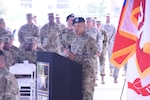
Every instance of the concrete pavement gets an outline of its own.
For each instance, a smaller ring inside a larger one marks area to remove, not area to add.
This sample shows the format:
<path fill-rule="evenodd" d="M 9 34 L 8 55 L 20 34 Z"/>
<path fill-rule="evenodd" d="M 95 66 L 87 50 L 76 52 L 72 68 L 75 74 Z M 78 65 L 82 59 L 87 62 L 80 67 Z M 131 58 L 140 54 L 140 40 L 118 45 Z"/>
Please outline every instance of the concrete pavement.
<path fill-rule="evenodd" d="M 123 94 L 122 91 L 122 90 L 125 80 L 125 76 L 122 76 L 123 72 L 124 74 L 123 68 L 120 69 L 119 74 L 118 83 L 114 83 L 114 81 L 113 77 L 109 75 L 110 71 L 109 68 L 108 64 L 109 66 L 109 62 L 107 57 L 106 64 L 106 73 L 105 80 L 105 84 L 101 84 L 101 79 L 99 78 L 101 78 L 99 74 L 98 75 L 97 87 L 96 85 L 94 95 L 94 100 L 123 100 L 127 100 L 126 93 L 126 87 L 127 89 L 126 82 L 124 87 Z M 122 94 L 122 97 L 121 99 L 120 99 L 121 95 Z"/>

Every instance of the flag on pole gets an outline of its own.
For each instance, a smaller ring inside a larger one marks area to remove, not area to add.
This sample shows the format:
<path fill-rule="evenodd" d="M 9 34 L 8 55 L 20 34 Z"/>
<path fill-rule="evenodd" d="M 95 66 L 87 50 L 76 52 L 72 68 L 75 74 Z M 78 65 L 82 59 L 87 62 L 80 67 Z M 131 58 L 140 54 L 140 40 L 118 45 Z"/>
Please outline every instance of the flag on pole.
<path fill-rule="evenodd" d="M 146 75 L 150 74 L 150 60 L 149 62 L 150 56 L 150 37 L 149 39 L 150 31 L 149 33 L 150 20 L 149 15 L 150 17 L 150 11 L 148 11 L 150 8 L 147 4 L 150 2 L 150 1 L 146 0 L 125 0 L 124 3 L 121 14 L 119 23 L 115 40 L 114 45 L 113 51 L 111 57 L 111 62 L 117 67 L 122 67 L 135 52 L 136 54 L 136 59 L 138 72 L 140 73 L 141 77 L 145 77 Z"/>
<path fill-rule="evenodd" d="M 130 100 L 150 100 L 150 12 L 150 8 L 149 3 L 150 5 L 150 0 L 125 0 L 124 3 L 121 14 L 117 32 L 113 50 L 111 58 L 112 63 L 116 66 L 119 67 L 123 66 L 124 64 L 128 62 L 127 67 L 127 76 L 126 76 L 128 88 L 127 91 L 127 99 Z"/>
<path fill-rule="evenodd" d="M 112 54 L 111 59 L 110 59 L 113 64 L 117 67 L 119 68 L 123 66 L 125 64 L 126 64 L 128 59 L 135 53 L 136 44 L 137 36 L 136 38 L 137 29 L 137 25 L 134 24 L 136 23 L 138 22 L 136 21 L 134 21 L 134 23 L 133 22 L 132 20 L 137 20 L 136 19 L 135 17 L 131 20 L 131 16 L 133 5 L 134 0 L 125 0 L 123 6 L 120 16 L 120 18 L 117 31 Z"/>
<path fill-rule="evenodd" d="M 138 71 L 140 74 L 141 78 L 143 78 L 147 76 L 149 73 L 150 75 L 150 8 L 149 3 L 150 5 L 150 0 L 141 0 L 140 5 L 140 15 L 138 19 L 138 34 L 137 32 L 138 38 L 136 44 L 136 53 L 137 65 Z"/>

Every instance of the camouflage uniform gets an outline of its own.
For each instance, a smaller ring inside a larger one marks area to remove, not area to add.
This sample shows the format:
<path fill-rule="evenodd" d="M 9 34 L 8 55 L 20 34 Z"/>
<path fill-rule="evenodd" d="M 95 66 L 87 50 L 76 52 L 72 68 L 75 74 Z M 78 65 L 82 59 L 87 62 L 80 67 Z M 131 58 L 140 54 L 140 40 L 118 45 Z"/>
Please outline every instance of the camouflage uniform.
<path fill-rule="evenodd" d="M 107 33 L 108 39 L 108 50 L 109 60 L 110 58 L 112 53 L 114 42 L 115 37 L 116 33 L 115 27 L 111 24 L 109 23 L 107 23 L 102 26 L 102 30 L 103 30 Z M 113 76 L 114 78 L 118 78 L 118 75 L 119 69 L 116 67 L 110 62 L 109 61 L 109 66 L 111 70 L 114 69 Z"/>
<path fill-rule="evenodd" d="M 108 40 L 107 33 L 105 31 L 101 30 L 100 30 L 102 34 L 103 38 L 102 47 L 102 51 L 99 58 L 100 62 L 100 75 L 105 76 L 105 68 L 106 54 L 108 44 Z"/>
<path fill-rule="evenodd" d="M 11 42 L 13 42 L 14 36 L 11 34 L 8 35 L 7 34 L 4 40 L 4 43 L 7 43 L 3 45 L 6 45 L 2 48 L 5 50 L 9 52 L 10 52 L 10 53 L 12 56 L 13 60 L 13 64 L 14 64 L 18 62 L 17 55 L 18 57 L 19 48 L 18 48 L 12 44 L 11 46 L 10 43 Z"/>
<path fill-rule="evenodd" d="M 25 48 L 20 50 L 18 53 L 18 61 L 19 63 L 23 63 L 24 60 L 28 60 L 30 62 L 28 63 L 32 63 L 36 64 L 37 55 L 37 51 L 43 51 L 43 49 L 39 48 L 37 45 L 37 40 L 36 39 L 38 38 L 26 37 L 25 40 Z"/>
<path fill-rule="evenodd" d="M 25 43 L 25 37 L 37 37 L 38 39 L 39 35 L 39 30 L 37 26 L 32 23 L 33 24 L 26 24 L 22 26 L 21 27 L 19 30 L 18 35 L 18 39 L 22 48 L 23 48 L 23 47 Z"/>
<path fill-rule="evenodd" d="M 9 48 L 9 52 L 11 53 L 14 63 L 14 64 L 18 62 L 18 52 L 21 50 L 15 46 L 13 46 Z"/>
<path fill-rule="evenodd" d="M 66 27 L 64 24 L 60 23 L 61 24 L 56 24 L 62 29 L 60 30 L 64 30 Z"/>
<path fill-rule="evenodd" d="M 7 27 L 6 30 L 8 34 L 12 34 L 12 33 L 11 29 Z"/>
<path fill-rule="evenodd" d="M 97 50 L 100 54 L 102 50 L 101 51 L 102 47 L 101 48 L 102 40 L 102 36 L 100 32 L 97 28 L 93 27 L 90 29 L 87 28 L 86 31 L 86 33 L 90 36 L 96 41 L 97 45 Z M 98 65 L 96 68 L 95 66 L 95 71 L 97 75 L 98 67 Z M 98 60 L 98 55 L 97 58 Z"/>
<path fill-rule="evenodd" d="M 19 51 L 18 56 L 18 61 L 19 63 L 23 63 L 24 60 L 28 60 L 30 63 L 34 63 L 35 64 L 36 63 L 36 59 L 37 55 L 36 51 L 32 50 L 33 51 L 26 51 L 23 49 Z"/>
<path fill-rule="evenodd" d="M 60 40 L 63 47 L 62 50 L 63 52 L 65 48 L 67 51 L 70 51 L 70 47 L 68 47 L 72 45 L 71 44 L 75 36 L 75 32 L 74 34 L 73 30 L 74 29 L 70 30 L 68 28 L 64 28 L 66 29 L 62 30 L 62 34 L 60 34 Z M 68 55 L 63 55 L 66 56 Z"/>
<path fill-rule="evenodd" d="M 96 41 L 97 45 L 97 51 L 101 52 L 102 50 L 102 45 L 101 47 L 102 43 L 102 34 L 101 33 L 97 28 L 93 27 L 92 29 L 86 29 L 86 33 L 90 36 Z"/>
<path fill-rule="evenodd" d="M 75 53 L 75 58 L 74 60 L 78 63 L 82 65 L 82 71 L 83 75 L 82 79 L 83 93 L 83 100 L 93 100 L 93 96 L 95 84 L 96 76 L 95 68 L 97 67 L 97 57 L 96 53 L 97 51 L 97 47 L 96 43 L 94 39 L 87 35 L 87 33 L 83 33 L 85 34 L 82 34 L 82 36 L 76 36 L 73 41 L 71 45 L 71 51 L 74 55 Z"/>
<path fill-rule="evenodd" d="M 3 18 L 0 18 L 0 26 L 1 24 L 0 33 L 0 37 L 4 37 L 6 34 L 10 34 L 10 32 L 5 29 L 5 22 Z"/>
<path fill-rule="evenodd" d="M 23 63 L 24 60 L 28 60 L 30 64 L 31 63 L 35 63 L 34 64 L 36 63 L 37 54 L 36 50 L 33 49 L 34 47 L 35 42 L 38 42 L 34 39 L 36 38 L 28 37 L 26 37 L 25 40 L 25 48 L 20 50 L 18 53 L 18 61 L 19 63 Z"/>
<path fill-rule="evenodd" d="M 1 48 L 0 49 L 2 50 L 6 57 L 6 66 L 9 70 L 10 66 L 13 66 L 11 65 L 15 62 L 14 61 L 12 57 L 11 53 L 5 50 L 4 51 L 2 46 L 0 46 Z M 4 45 L 4 38 L 2 36 L 0 39 L 0 45 Z"/>
<path fill-rule="evenodd" d="M 56 19 L 55 23 L 59 26 L 60 26 L 61 30 L 63 30 L 67 27 L 62 23 L 60 22 L 60 18 L 59 14 L 56 14 L 55 19 Z"/>
<path fill-rule="evenodd" d="M 13 74 L 10 73 L 6 67 L 2 67 L 4 68 L 0 68 L 0 100 L 19 100 L 19 87 L 17 82 L 16 79 Z"/>
<path fill-rule="evenodd" d="M 14 63 L 13 57 L 12 56 L 10 52 L 5 50 L 3 50 L 4 53 L 6 57 L 6 67 L 9 69 Z"/>
<path fill-rule="evenodd" d="M 11 33 L 7 33 L 9 32 L 4 29 L 2 30 L 0 30 L 0 37 L 4 37 L 8 34 L 9 34 Z"/>
<path fill-rule="evenodd" d="M 40 33 L 40 40 L 42 45 L 42 49 L 43 47 L 44 51 L 55 52 L 59 54 L 61 53 L 61 47 L 63 46 L 60 46 L 60 39 L 59 35 L 61 34 L 61 29 L 58 25 L 54 23 L 54 26 L 50 26 L 48 22 L 47 24 L 46 24 L 41 28 Z"/>

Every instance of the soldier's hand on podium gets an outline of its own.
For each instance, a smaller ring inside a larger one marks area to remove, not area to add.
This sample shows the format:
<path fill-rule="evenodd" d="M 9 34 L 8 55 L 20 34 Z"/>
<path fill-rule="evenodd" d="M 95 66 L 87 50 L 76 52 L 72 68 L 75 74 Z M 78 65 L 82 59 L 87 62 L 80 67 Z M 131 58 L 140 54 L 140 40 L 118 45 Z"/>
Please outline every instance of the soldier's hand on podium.
<path fill-rule="evenodd" d="M 65 54 L 63 55 L 68 55 L 69 53 L 67 49 L 64 49 L 63 53 Z"/>
<path fill-rule="evenodd" d="M 100 52 L 98 50 L 97 52 L 97 56 L 100 56 Z"/>
<path fill-rule="evenodd" d="M 71 53 L 69 53 L 69 58 L 72 60 L 76 59 L 75 58 L 75 54 Z"/>

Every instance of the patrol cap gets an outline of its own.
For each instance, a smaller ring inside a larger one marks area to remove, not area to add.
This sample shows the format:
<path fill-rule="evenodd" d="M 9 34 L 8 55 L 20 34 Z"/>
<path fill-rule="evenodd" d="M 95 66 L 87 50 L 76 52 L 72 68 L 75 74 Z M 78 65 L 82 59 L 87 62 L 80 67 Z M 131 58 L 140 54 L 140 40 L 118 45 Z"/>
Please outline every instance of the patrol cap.
<path fill-rule="evenodd" d="M 10 38 L 8 37 L 4 37 L 3 42 L 5 43 L 9 43 L 10 42 Z"/>
<path fill-rule="evenodd" d="M 97 24 L 101 24 L 101 20 L 100 22 L 98 19 Z"/>
<path fill-rule="evenodd" d="M 95 16 L 94 15 L 93 19 L 97 20 L 97 17 Z"/>
<path fill-rule="evenodd" d="M 86 22 L 85 21 L 83 17 L 77 17 L 73 19 L 73 25 L 76 23 Z"/>
<path fill-rule="evenodd" d="M 74 17 L 74 14 L 72 13 L 66 17 L 66 21 L 71 17 L 75 18 Z"/>
<path fill-rule="evenodd" d="M 32 18 L 32 13 L 28 13 L 27 15 L 26 13 L 27 18 Z"/>
<path fill-rule="evenodd" d="M 26 43 L 33 43 L 34 39 L 33 37 L 26 37 L 25 40 Z"/>
<path fill-rule="evenodd" d="M 110 13 L 106 13 L 106 16 L 110 17 Z"/>
<path fill-rule="evenodd" d="M 88 17 L 87 16 L 86 21 L 92 21 L 93 20 L 92 17 Z"/>
<path fill-rule="evenodd" d="M 58 18 L 60 17 L 59 14 L 56 14 L 55 17 Z"/>
<path fill-rule="evenodd" d="M 54 13 L 48 13 L 48 16 L 54 16 Z"/>

